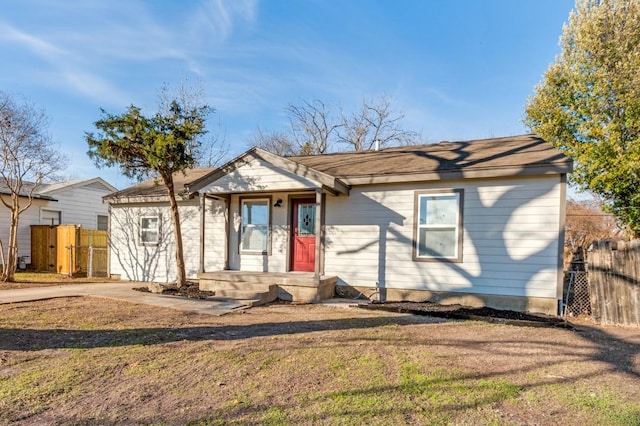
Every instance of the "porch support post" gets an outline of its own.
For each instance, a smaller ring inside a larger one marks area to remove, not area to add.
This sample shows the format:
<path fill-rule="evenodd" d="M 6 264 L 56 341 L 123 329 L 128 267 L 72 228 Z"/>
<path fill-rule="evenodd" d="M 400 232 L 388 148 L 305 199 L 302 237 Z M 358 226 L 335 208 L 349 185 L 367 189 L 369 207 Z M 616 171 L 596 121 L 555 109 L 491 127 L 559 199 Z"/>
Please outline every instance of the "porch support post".
<path fill-rule="evenodd" d="M 230 270 L 230 239 L 232 222 L 231 217 L 231 194 L 229 197 L 224 199 L 225 205 L 225 240 L 224 263 L 224 270 Z"/>
<path fill-rule="evenodd" d="M 322 267 L 321 258 L 322 250 L 322 222 L 323 224 L 322 215 L 323 210 L 322 205 L 322 188 L 316 188 L 315 193 L 315 203 L 316 207 L 315 224 L 316 235 L 315 236 L 315 259 L 314 270 L 315 278 L 319 280 L 320 276 L 323 274 Z"/>
<path fill-rule="evenodd" d="M 199 203 L 200 211 L 200 230 L 199 261 L 199 273 L 205 273 L 205 258 L 204 260 L 205 252 L 205 230 L 206 208 L 205 204 L 206 198 L 204 193 L 200 193 L 199 196 L 200 205 Z"/>

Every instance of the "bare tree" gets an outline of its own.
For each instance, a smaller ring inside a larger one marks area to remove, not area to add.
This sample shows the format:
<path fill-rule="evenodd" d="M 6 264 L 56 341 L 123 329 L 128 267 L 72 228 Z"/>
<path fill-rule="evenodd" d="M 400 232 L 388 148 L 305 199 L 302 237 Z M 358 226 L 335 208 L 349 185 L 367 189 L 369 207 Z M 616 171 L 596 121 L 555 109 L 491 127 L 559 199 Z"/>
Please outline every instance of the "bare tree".
<path fill-rule="evenodd" d="M 615 216 L 605 213 L 602 208 L 602 202 L 595 198 L 591 200 L 568 200 L 566 207 L 565 261 L 565 265 L 570 260 L 574 253 L 587 249 L 594 241 L 604 239 L 621 237 L 622 231 L 617 224 Z"/>
<path fill-rule="evenodd" d="M 376 146 L 381 148 L 393 145 L 405 145 L 414 144 L 419 141 L 419 136 L 416 132 L 405 130 L 401 125 L 404 113 L 393 113 L 391 100 L 387 97 L 383 96 L 376 99 L 364 99 L 360 111 L 350 114 L 342 114 L 342 124 L 337 134 L 339 142 L 345 144 L 350 150 L 359 151 L 374 149 Z"/>
<path fill-rule="evenodd" d="M 321 100 L 315 100 L 311 102 L 304 101 L 298 106 L 291 104 L 285 109 L 289 116 L 292 135 L 297 145 L 300 155 L 310 155 L 327 153 L 331 147 L 333 139 L 332 139 L 337 130 L 342 124 L 336 122 L 327 106 Z"/>
<path fill-rule="evenodd" d="M 10 212 L 11 219 L 6 254 L 2 240 L 0 240 L 0 258 L 2 265 L 0 280 L 4 282 L 13 281 L 18 259 L 18 231 L 20 215 L 32 205 L 34 195 L 43 180 L 54 180 L 56 172 L 66 167 L 67 159 L 55 146 L 46 131 L 48 123 L 45 113 L 25 101 L 19 103 L 10 95 L 0 91 L 0 178 L 1 202 Z"/>
<path fill-rule="evenodd" d="M 256 132 L 249 141 L 249 145 L 259 147 L 269 152 L 282 156 L 288 156 L 297 155 L 299 151 L 296 147 L 296 145 L 286 133 L 282 132 L 267 132 L 260 128 L 257 128 Z"/>
<path fill-rule="evenodd" d="M 259 128 L 249 143 L 279 155 L 308 155 L 323 154 L 335 149 L 349 151 L 353 150 L 358 151 L 373 149 L 377 143 L 379 147 L 414 144 L 419 142 L 419 133 L 403 129 L 401 124 L 405 114 L 393 112 L 390 98 L 382 96 L 376 99 L 364 100 L 359 111 L 349 114 L 343 112 L 337 118 L 324 103 L 318 99 L 311 102 L 304 101 L 299 105 L 289 105 L 285 110 L 289 118 L 289 131 L 268 133 Z"/>

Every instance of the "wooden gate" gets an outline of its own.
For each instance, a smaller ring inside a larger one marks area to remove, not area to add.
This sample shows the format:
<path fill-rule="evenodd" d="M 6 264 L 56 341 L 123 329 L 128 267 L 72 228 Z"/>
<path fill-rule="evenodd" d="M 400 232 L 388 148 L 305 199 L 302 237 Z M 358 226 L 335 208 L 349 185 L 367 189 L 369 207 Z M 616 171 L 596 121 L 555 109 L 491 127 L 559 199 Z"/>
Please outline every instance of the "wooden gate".
<path fill-rule="evenodd" d="M 106 277 L 107 265 L 107 231 L 90 230 L 74 225 L 59 225 L 55 226 L 45 225 L 31 225 L 31 268 L 36 271 L 53 272 L 66 275 L 85 274 L 90 270 Z"/>
<path fill-rule="evenodd" d="M 108 276 L 108 271 L 107 265 L 108 259 L 107 243 L 108 243 L 107 231 L 99 230 L 90 230 L 82 228 L 79 234 L 79 244 L 78 253 L 79 257 L 78 261 L 82 271 L 89 276 Z"/>
<path fill-rule="evenodd" d="M 67 275 L 79 272 L 78 266 L 78 252 L 79 228 L 74 225 L 59 225 L 57 228 L 57 240 L 58 244 L 56 272 L 60 274 L 65 274 Z"/>
<path fill-rule="evenodd" d="M 45 225 L 31 225 L 31 268 L 36 271 L 49 272 L 56 272 L 57 256 L 57 226 Z"/>

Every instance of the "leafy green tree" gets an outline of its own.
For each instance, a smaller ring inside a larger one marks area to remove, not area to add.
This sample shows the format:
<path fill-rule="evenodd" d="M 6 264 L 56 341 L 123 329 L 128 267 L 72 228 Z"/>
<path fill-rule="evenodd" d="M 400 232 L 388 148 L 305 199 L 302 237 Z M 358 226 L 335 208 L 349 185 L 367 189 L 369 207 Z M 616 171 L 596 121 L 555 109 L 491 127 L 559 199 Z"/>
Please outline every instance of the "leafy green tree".
<path fill-rule="evenodd" d="M 547 70 L 526 107 L 524 121 L 534 132 L 561 149 L 575 161 L 575 170 L 570 179 L 580 188 L 590 190 L 604 200 L 606 210 L 611 211 L 632 237 L 640 235 L 640 6 L 640 0 L 577 0 L 576 8 L 570 15 L 560 40 L 561 53 Z"/>
<path fill-rule="evenodd" d="M 95 127 L 101 132 L 97 134 L 87 132 L 85 136 L 89 147 L 88 155 L 99 166 L 117 166 L 129 178 L 140 180 L 150 177 L 158 177 L 165 187 L 169 201 L 175 238 L 175 252 L 177 272 L 177 286 L 181 288 L 186 282 L 186 276 L 179 211 L 174 188 L 174 175 L 196 165 L 200 154 L 202 136 L 206 133 L 205 124 L 207 116 L 212 112 L 211 107 L 190 101 L 182 96 L 172 100 L 162 97 L 159 111 L 151 117 L 146 117 L 137 106 L 131 105 L 122 115 L 111 115 L 102 110 L 103 118 L 95 122 Z"/>

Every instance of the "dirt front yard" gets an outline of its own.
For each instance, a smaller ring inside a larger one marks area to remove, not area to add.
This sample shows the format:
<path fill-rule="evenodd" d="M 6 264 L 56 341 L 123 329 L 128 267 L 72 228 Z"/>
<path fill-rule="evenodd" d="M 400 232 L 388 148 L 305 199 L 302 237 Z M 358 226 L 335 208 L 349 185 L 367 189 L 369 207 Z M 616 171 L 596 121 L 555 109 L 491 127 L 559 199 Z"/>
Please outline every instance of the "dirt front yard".
<path fill-rule="evenodd" d="M 357 424 L 499 424 L 582 425 L 589 424 L 640 425 L 640 329 L 580 325 L 578 330 L 520 327 L 471 321 L 453 321 L 394 313 L 309 305 L 300 306 L 277 304 L 219 317 L 185 313 L 172 310 L 92 298 L 71 298 L 0 306 L 0 424 Z"/>

